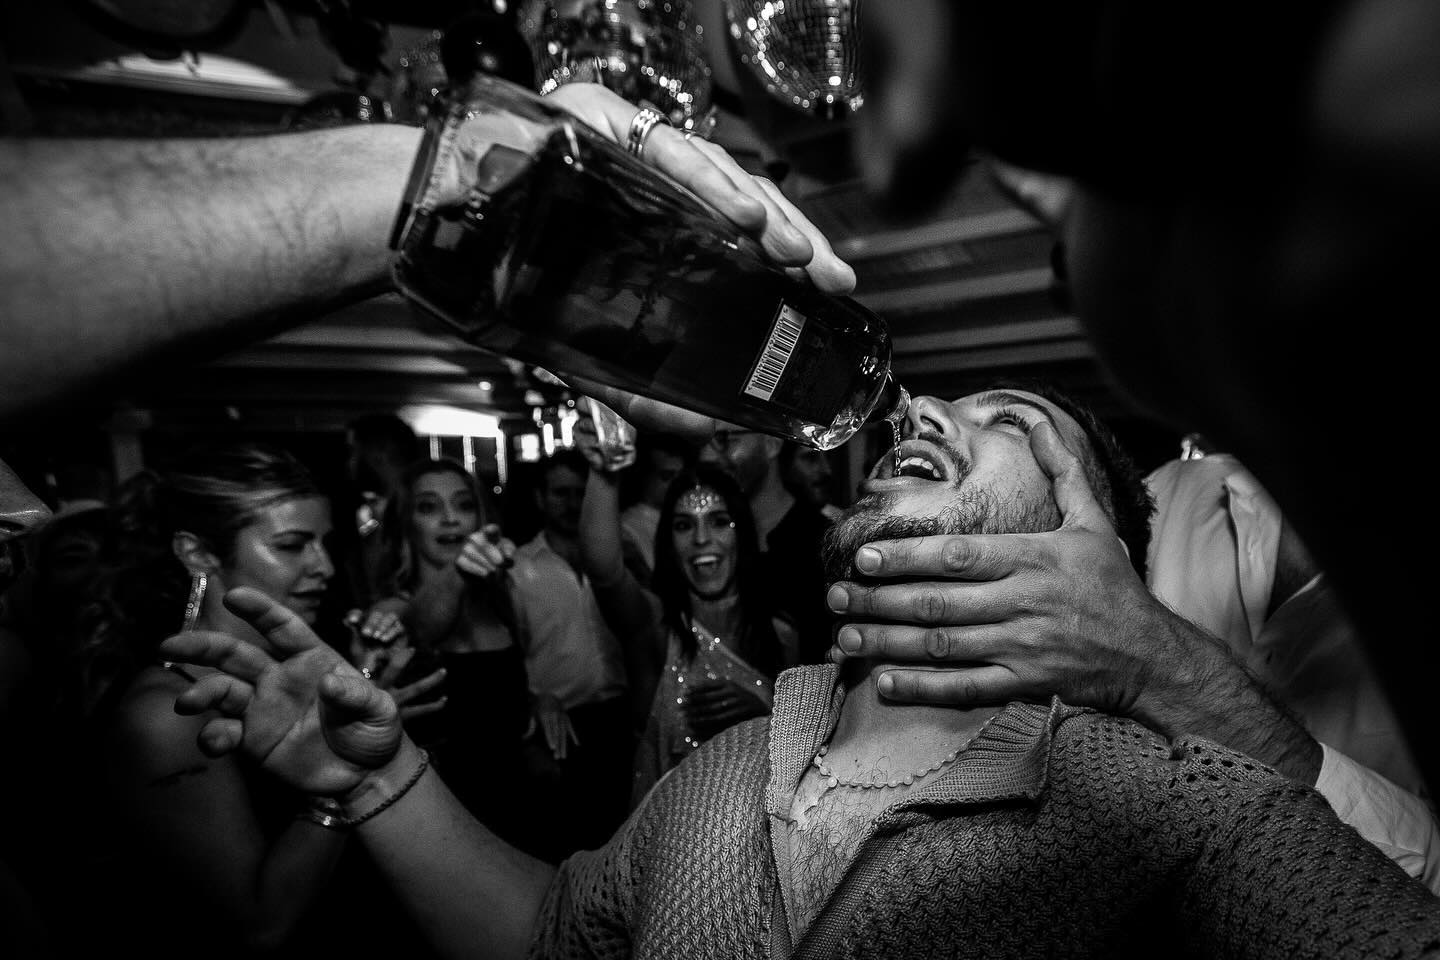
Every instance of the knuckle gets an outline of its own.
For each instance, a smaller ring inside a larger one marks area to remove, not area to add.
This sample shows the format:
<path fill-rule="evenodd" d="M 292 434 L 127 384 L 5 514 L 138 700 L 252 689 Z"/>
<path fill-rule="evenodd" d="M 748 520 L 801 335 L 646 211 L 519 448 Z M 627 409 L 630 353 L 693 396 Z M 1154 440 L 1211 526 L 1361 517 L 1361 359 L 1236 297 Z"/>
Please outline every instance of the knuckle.
<path fill-rule="evenodd" d="M 953 645 L 950 631 L 943 627 L 925 631 L 924 640 L 926 653 L 933 659 L 941 660 L 948 659 L 951 655 Z"/>
<path fill-rule="evenodd" d="M 966 570 L 970 564 L 971 550 L 967 541 L 960 537 L 950 537 L 942 545 L 940 558 L 942 569 L 948 572 L 957 572 Z"/>
<path fill-rule="evenodd" d="M 921 589 L 915 599 L 914 610 L 918 618 L 923 622 L 934 622 L 943 620 L 947 605 L 944 592 L 936 586 L 931 586 Z"/>

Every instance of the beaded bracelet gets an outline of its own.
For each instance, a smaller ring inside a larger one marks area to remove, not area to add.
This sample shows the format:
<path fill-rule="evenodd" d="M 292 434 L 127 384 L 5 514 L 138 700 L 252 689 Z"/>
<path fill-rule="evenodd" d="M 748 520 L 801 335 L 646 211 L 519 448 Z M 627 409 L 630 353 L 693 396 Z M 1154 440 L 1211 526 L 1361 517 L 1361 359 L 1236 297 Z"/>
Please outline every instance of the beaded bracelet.
<path fill-rule="evenodd" d="M 352 817 L 345 817 L 339 814 L 339 804 L 335 803 L 312 807 L 305 814 L 310 821 L 330 829 L 345 829 L 352 828 L 372 818 L 391 806 L 411 790 L 428 768 L 430 759 L 428 752 L 420 748 L 419 753 L 420 757 L 418 765 L 406 781 L 392 794 L 386 797 L 370 810 Z"/>

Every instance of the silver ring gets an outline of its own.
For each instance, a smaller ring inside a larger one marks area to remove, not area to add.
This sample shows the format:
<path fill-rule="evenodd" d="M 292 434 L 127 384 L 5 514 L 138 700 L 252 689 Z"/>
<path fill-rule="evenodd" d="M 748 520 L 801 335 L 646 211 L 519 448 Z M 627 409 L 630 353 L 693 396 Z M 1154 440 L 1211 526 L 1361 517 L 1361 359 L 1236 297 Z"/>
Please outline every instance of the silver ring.
<path fill-rule="evenodd" d="M 654 109 L 647 107 L 642 107 L 633 118 L 629 128 L 627 140 L 627 151 L 638 158 L 642 158 L 646 140 L 656 124 L 666 122 L 664 116 Z"/>

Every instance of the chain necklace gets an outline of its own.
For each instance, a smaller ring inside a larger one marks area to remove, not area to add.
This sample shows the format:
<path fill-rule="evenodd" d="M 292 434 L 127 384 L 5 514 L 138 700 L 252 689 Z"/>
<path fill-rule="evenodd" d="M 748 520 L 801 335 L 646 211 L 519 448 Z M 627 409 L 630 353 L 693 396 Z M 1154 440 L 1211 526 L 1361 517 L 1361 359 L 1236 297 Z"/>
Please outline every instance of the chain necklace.
<path fill-rule="evenodd" d="M 820 746 L 812 762 L 822 778 L 822 789 L 813 802 L 807 805 L 804 812 L 814 807 L 832 790 L 840 788 L 884 790 L 910 786 L 951 765 L 988 727 L 994 719 L 993 714 L 978 730 L 958 746 L 932 765 L 889 780 L 862 780 L 839 777 L 823 761 L 829 750 L 828 742 Z"/>

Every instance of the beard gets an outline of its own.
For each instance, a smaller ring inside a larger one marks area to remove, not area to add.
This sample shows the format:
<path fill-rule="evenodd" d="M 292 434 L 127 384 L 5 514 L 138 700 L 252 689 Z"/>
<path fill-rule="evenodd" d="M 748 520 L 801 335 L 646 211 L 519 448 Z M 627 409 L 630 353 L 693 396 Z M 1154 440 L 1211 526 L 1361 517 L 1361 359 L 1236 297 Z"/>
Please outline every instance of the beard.
<path fill-rule="evenodd" d="M 858 501 L 833 522 L 823 537 L 821 552 L 827 583 L 861 578 L 853 565 L 854 555 L 864 544 L 884 540 L 945 535 L 1030 533 L 1055 530 L 1062 523 L 1058 508 L 1050 496 L 1033 501 L 1015 499 L 1003 500 L 988 488 L 963 490 L 939 515 L 927 517 L 902 516 L 887 512 L 893 494 L 869 494 Z"/>

